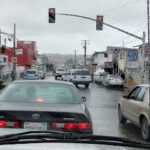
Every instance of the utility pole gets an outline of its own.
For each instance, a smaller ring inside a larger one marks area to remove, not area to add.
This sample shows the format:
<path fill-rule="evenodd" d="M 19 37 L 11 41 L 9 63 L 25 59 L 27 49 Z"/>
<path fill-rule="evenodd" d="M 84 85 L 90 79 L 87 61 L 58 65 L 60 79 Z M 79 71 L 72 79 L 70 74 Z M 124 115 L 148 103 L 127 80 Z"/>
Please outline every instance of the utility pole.
<path fill-rule="evenodd" d="M 77 67 L 77 62 L 76 51 L 78 50 L 75 50 L 75 70 Z"/>
<path fill-rule="evenodd" d="M 149 7 L 149 0 L 147 0 L 147 17 L 148 29 L 148 43 L 150 43 L 150 20 Z"/>
<path fill-rule="evenodd" d="M 84 67 L 86 70 L 86 63 L 87 65 L 86 60 L 86 56 L 87 48 L 87 44 L 89 44 L 87 40 L 81 40 L 85 43 L 83 43 L 84 53 Z"/>
<path fill-rule="evenodd" d="M 14 59 L 13 66 L 14 76 L 14 80 L 16 80 L 16 49 L 15 51 L 16 47 L 16 24 L 14 24 L 14 28 L 13 41 L 13 55 Z"/>
<path fill-rule="evenodd" d="M 142 46 L 142 57 L 141 70 L 141 83 L 144 84 L 144 77 L 145 71 L 144 66 L 145 68 L 144 64 L 145 60 L 145 39 L 146 35 L 144 31 L 143 33 L 143 38 L 142 43 L 143 41 Z"/>

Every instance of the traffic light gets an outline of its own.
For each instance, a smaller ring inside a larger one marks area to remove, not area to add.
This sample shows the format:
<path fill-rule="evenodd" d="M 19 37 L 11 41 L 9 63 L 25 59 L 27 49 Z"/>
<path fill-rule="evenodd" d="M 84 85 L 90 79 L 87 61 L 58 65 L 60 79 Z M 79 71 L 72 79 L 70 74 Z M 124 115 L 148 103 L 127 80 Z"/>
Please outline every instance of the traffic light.
<path fill-rule="evenodd" d="M 96 21 L 96 30 L 103 30 L 103 16 L 99 16 L 98 14 Z"/>
<path fill-rule="evenodd" d="M 55 23 L 55 8 L 49 8 L 49 23 Z"/>
<path fill-rule="evenodd" d="M 150 48 L 148 44 L 145 46 L 145 56 L 149 56 L 150 52 Z"/>
<path fill-rule="evenodd" d="M 3 44 L 1 50 L 2 48 L 2 53 L 5 53 L 6 51 L 6 46 L 4 45 Z"/>

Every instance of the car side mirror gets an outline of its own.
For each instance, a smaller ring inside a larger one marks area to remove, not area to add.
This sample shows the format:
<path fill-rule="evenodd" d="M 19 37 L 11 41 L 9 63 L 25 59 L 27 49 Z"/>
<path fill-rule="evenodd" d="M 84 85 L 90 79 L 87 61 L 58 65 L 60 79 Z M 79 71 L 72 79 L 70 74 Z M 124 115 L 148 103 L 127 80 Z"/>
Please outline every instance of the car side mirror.
<path fill-rule="evenodd" d="M 83 96 L 82 99 L 85 103 L 86 100 L 86 97 Z"/>
<path fill-rule="evenodd" d="M 123 97 L 123 98 L 128 99 L 128 96 L 126 95 L 124 96 Z"/>

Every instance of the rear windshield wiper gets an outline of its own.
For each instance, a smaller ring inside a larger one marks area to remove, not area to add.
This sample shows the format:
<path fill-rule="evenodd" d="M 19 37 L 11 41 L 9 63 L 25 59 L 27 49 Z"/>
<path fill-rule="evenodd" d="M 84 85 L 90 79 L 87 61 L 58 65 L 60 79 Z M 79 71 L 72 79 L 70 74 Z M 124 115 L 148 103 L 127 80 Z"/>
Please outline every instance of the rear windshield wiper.
<path fill-rule="evenodd" d="M 0 136 L 0 145 L 17 144 L 21 144 L 40 143 L 71 143 L 90 144 L 108 145 L 119 146 L 123 146 L 128 147 L 141 148 L 150 149 L 150 143 L 142 141 L 137 140 L 133 140 L 126 138 L 110 136 L 102 136 L 96 135 L 80 134 L 72 133 L 60 131 L 30 131 L 28 132 L 24 132 L 16 134 L 4 135 L 6 136 Z"/>

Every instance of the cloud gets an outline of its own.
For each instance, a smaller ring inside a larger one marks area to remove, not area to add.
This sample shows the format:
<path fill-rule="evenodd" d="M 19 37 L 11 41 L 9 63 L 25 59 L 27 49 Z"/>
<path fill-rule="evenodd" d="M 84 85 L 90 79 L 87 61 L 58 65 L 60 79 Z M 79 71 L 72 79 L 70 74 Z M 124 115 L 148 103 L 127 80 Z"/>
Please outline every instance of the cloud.
<path fill-rule="evenodd" d="M 46 52 L 70 53 L 72 50 L 77 49 L 82 54 L 83 49 L 80 41 L 85 39 L 90 40 L 90 43 L 88 51 L 90 54 L 96 51 L 101 51 L 105 50 L 108 45 L 113 45 L 114 42 L 116 46 L 122 44 L 123 38 L 127 36 L 121 33 L 110 28 L 105 26 L 103 31 L 96 31 L 96 23 L 92 21 L 86 20 L 79 18 L 70 17 L 66 16 L 56 16 L 56 24 L 48 24 L 48 8 L 56 8 L 56 12 L 69 13 L 77 14 L 90 17 L 95 18 L 97 14 L 104 15 L 104 21 L 111 24 L 115 25 L 121 28 L 139 35 L 142 35 L 142 31 L 146 29 L 146 1 L 136 0 L 128 0 L 124 1 L 120 0 L 75 0 L 76 1 L 68 0 L 43 0 L 45 1 L 37 0 L 0 0 L 0 28 L 5 31 L 13 33 L 13 23 L 17 23 L 17 38 L 23 40 L 36 40 L 37 42 L 38 51 L 41 53 Z M 129 37 L 125 39 L 125 43 L 130 43 L 126 46 L 134 46 L 134 44 L 141 41 Z"/>

